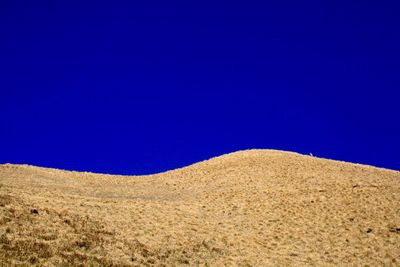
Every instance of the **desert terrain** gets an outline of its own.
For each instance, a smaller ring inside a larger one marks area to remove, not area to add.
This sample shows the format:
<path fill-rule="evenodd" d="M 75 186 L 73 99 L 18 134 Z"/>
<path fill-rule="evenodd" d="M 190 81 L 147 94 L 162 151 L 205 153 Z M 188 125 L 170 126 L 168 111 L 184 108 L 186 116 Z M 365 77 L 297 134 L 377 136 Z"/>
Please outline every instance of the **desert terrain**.
<path fill-rule="evenodd" d="M 400 266 L 400 172 L 367 166 L 324 159 L 287 152 L 271 150 L 247 150 L 224 155 L 183 168 L 159 174 L 144 176 L 121 176 L 76 172 L 22 165 L 0 164 L 0 266 L 247 266 Z"/>

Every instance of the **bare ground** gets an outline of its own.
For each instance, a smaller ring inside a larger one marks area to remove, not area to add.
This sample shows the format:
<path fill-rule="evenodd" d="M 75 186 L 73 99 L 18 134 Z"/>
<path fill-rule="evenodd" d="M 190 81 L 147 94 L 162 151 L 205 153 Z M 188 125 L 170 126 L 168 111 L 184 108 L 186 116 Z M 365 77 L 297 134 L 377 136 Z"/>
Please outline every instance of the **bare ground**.
<path fill-rule="evenodd" d="M 22 165 L 0 164 L 0 265 L 81 266 L 306 266 L 400 266 L 400 172 L 300 155 L 295 153 L 270 150 L 252 150 L 236 152 L 173 171 L 149 176 L 118 176 L 73 172 Z"/>

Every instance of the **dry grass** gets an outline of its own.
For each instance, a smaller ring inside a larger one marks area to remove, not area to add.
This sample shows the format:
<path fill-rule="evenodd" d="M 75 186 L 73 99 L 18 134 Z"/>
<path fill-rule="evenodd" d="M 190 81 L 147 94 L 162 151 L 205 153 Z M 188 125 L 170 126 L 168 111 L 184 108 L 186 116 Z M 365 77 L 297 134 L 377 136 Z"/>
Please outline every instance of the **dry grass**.
<path fill-rule="evenodd" d="M 304 265 L 340 266 L 400 266 L 400 172 L 300 155 L 295 153 L 266 150 L 253 150 L 237 152 L 177 170 L 155 175 L 130 177 L 71 172 L 21 165 L 0 164 L 0 265 L 83 266 L 298 266 Z"/>

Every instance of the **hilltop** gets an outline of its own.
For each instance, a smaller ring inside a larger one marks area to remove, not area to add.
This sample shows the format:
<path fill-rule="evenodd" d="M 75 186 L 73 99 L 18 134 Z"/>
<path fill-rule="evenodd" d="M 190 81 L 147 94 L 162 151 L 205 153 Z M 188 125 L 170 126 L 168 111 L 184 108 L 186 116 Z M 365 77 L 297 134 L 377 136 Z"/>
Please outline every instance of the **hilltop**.
<path fill-rule="evenodd" d="M 276 150 L 249 150 L 232 153 L 201 162 L 184 168 L 147 176 L 124 176 L 76 172 L 24 165 L 0 164 L 0 263 L 4 265 L 26 265 L 161 266 L 290 266 L 313 265 L 323 266 L 382 265 L 400 265 L 400 172 L 362 165 L 324 159 Z"/>

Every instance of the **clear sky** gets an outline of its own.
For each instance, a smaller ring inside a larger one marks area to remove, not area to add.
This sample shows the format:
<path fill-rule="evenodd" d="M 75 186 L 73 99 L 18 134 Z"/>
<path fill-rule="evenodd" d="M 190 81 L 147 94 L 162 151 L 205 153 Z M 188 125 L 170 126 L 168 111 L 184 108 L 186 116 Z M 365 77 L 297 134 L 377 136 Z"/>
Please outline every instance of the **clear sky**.
<path fill-rule="evenodd" d="M 399 1 L 183 1 L 5 1 L 0 1 L 0 162 L 22 163 L 66 169 L 125 174 L 147 174 L 180 167 L 221 154 L 249 148 L 268 148 L 310 153 L 317 156 L 396 169 L 400 170 L 400 40 Z"/>

